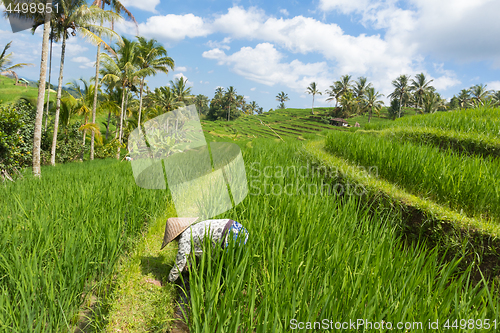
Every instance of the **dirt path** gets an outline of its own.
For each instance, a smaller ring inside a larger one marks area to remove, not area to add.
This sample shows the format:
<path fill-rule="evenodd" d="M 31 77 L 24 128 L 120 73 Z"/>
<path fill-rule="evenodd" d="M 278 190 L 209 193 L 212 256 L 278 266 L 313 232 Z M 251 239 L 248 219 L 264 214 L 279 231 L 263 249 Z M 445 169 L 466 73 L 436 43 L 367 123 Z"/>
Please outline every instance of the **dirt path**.
<path fill-rule="evenodd" d="M 182 314 L 177 305 L 180 293 L 178 286 L 168 281 L 168 273 L 173 265 L 177 251 L 177 245 L 172 243 L 160 251 L 165 225 L 167 217 L 156 219 L 138 241 L 133 251 L 123 256 L 117 267 L 111 295 L 107 299 L 107 311 L 98 318 L 92 317 L 90 329 L 76 330 L 74 332 L 95 332 L 99 331 L 112 332 L 160 332 L 164 333 L 168 332 L 183 333 L 190 331 L 181 319 Z M 96 322 L 104 322 L 100 329 L 96 329 Z M 173 216 L 171 212 L 165 216 Z"/>

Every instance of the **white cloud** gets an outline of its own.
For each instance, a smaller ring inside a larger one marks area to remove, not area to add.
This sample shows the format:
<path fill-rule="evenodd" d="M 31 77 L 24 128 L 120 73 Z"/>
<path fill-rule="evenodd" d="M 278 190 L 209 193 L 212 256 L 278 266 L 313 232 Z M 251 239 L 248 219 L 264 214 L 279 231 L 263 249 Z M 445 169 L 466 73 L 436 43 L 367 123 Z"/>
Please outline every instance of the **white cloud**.
<path fill-rule="evenodd" d="M 285 16 L 289 16 L 289 13 L 287 9 L 280 9 L 280 10 L 279 12 Z"/>
<path fill-rule="evenodd" d="M 220 42 L 218 42 L 210 40 L 206 43 L 207 46 L 211 48 L 216 48 L 228 50 L 230 49 L 230 46 L 228 45 L 231 41 L 231 39 L 230 37 L 226 37 Z"/>
<path fill-rule="evenodd" d="M 215 70 L 211 70 L 206 73 L 210 74 L 214 72 L 214 71 Z"/>
<path fill-rule="evenodd" d="M 192 38 L 206 36 L 212 32 L 204 22 L 203 19 L 190 13 L 191 14 L 179 15 L 170 14 L 163 16 L 150 16 L 145 23 L 139 23 L 139 31 L 141 35 L 151 38 L 156 38 L 168 41 L 179 41 L 187 38 Z M 127 21 L 123 21 L 116 25 L 118 31 L 131 34 L 136 35 L 135 26 L 133 23 Z"/>
<path fill-rule="evenodd" d="M 253 87 L 249 90 L 254 91 L 257 89 L 254 87 Z"/>
<path fill-rule="evenodd" d="M 500 90 L 500 81 L 491 81 L 487 83 L 487 89 L 489 90 L 493 90 L 497 91 Z"/>
<path fill-rule="evenodd" d="M 176 66 L 175 69 L 176 72 L 185 72 L 187 71 L 187 67 L 183 66 Z"/>
<path fill-rule="evenodd" d="M 138 1 L 132 0 L 122 0 L 121 3 L 126 7 L 134 7 L 142 10 L 151 12 L 156 13 L 156 7 L 160 2 L 160 0 L 142 0 Z"/>
<path fill-rule="evenodd" d="M 314 80 L 319 81 L 325 86 L 331 80 L 328 78 L 329 70 L 326 62 L 308 63 L 304 63 L 296 59 L 288 63 L 282 61 L 284 57 L 271 43 L 260 43 L 255 48 L 249 47 L 243 47 L 238 51 L 230 55 L 226 55 L 225 52 L 219 49 L 214 49 L 207 51 L 202 54 L 205 58 L 216 60 L 219 65 L 228 65 L 235 73 L 253 81 L 270 86 L 281 84 L 298 91 L 303 91 L 308 84 Z"/>
<path fill-rule="evenodd" d="M 90 62 L 90 59 L 86 58 L 88 57 L 80 56 L 82 57 L 77 57 L 72 59 L 73 62 L 81 63 Z"/>

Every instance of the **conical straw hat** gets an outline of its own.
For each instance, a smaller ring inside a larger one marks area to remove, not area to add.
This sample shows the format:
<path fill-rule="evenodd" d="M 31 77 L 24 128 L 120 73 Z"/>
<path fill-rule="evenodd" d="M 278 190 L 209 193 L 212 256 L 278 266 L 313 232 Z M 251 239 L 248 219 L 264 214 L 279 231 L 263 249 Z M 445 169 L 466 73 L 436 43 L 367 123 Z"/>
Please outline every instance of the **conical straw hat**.
<path fill-rule="evenodd" d="M 167 221 L 164 234 L 163 243 L 160 250 L 162 249 L 169 243 L 173 240 L 185 230 L 199 219 L 199 217 L 189 218 L 180 218 L 169 218 Z"/>

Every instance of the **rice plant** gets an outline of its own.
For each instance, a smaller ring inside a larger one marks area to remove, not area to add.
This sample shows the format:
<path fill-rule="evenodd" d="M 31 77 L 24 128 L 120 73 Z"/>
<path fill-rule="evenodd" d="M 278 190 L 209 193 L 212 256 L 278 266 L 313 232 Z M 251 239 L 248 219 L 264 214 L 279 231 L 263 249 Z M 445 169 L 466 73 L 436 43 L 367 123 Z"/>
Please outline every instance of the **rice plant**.
<path fill-rule="evenodd" d="M 432 114 L 428 114 L 411 117 L 404 117 L 399 119 L 394 122 L 394 126 L 411 126 L 430 127 L 469 133 L 474 133 L 481 134 L 498 139 L 500 136 L 500 108 L 476 107 L 478 108 L 457 110 L 446 112 L 440 112 Z"/>
<path fill-rule="evenodd" d="M 0 207 L 0 287 L 0 332 L 67 332 L 76 324 L 79 308 L 85 300 L 85 296 L 102 283 L 107 275 L 111 273 L 116 260 L 125 247 L 129 246 L 128 240 L 134 238 L 153 216 L 164 211 L 167 204 L 165 191 L 146 190 L 136 187 L 129 163 L 108 160 L 82 163 L 74 163 L 57 167 L 44 167 L 41 180 L 28 176 L 14 183 L 0 184 L 0 196 L 2 200 Z"/>
<path fill-rule="evenodd" d="M 224 216 L 241 222 L 251 232 L 248 242 L 244 247 L 232 245 L 226 250 L 208 245 L 196 269 L 191 269 L 191 309 L 188 316 L 191 332 L 285 332 L 292 331 L 306 332 L 307 321 L 318 330 L 334 330 L 337 323 L 356 321 L 356 331 L 370 331 L 366 325 L 375 322 L 388 328 L 389 323 L 396 332 L 397 323 L 420 323 L 425 331 L 431 321 L 447 319 L 498 319 L 498 291 L 496 286 L 485 283 L 471 284 L 469 271 L 458 273 L 456 268 L 461 258 L 446 262 L 440 257 L 436 249 L 429 249 L 422 244 L 404 247 L 394 228 L 396 215 L 379 215 L 354 196 L 340 198 L 328 190 L 332 186 L 295 155 L 297 145 L 289 143 L 268 143 L 260 141 L 253 148 L 244 150 L 250 193 L 243 203 Z M 271 184 L 267 192 L 264 184 Z"/>
<path fill-rule="evenodd" d="M 431 147 L 409 142 L 403 143 L 360 133 L 347 133 L 339 132 L 328 135 L 326 141 L 326 148 L 333 153 L 360 165 L 377 167 L 379 176 L 397 184 L 415 194 L 438 202 L 458 211 L 463 211 L 472 216 L 480 216 L 498 221 L 500 217 L 500 160 L 491 157 L 483 158 L 479 156 L 465 156 L 457 154 L 451 150 L 443 151 L 436 147 Z"/>

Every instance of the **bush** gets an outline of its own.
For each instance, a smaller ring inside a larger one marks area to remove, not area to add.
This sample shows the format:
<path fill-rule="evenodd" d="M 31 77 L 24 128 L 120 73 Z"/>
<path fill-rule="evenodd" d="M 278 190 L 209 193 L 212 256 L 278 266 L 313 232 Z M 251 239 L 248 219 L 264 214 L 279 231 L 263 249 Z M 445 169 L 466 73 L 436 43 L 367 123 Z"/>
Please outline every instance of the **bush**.
<path fill-rule="evenodd" d="M 117 152 L 119 147 L 126 148 L 125 144 L 120 145 L 119 140 L 115 138 L 116 139 L 114 139 L 108 143 L 102 146 L 97 148 L 95 152 L 95 157 L 104 159 L 105 158 L 116 157 Z"/>
<path fill-rule="evenodd" d="M 27 167 L 32 164 L 32 155 L 33 145 L 34 127 L 36 115 L 36 109 L 28 100 L 21 100 L 16 103 L 8 106 L 0 107 L 0 169 L 4 170 L 10 174 L 16 169 Z M 46 140 L 46 135 L 42 135 L 42 140 Z"/>

